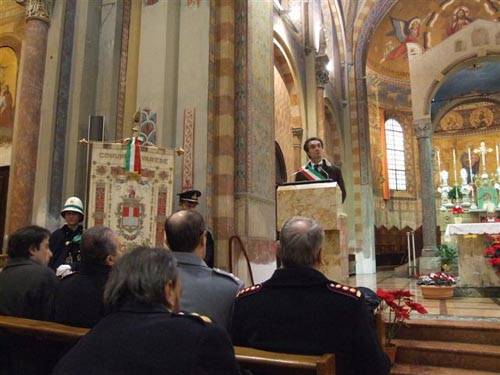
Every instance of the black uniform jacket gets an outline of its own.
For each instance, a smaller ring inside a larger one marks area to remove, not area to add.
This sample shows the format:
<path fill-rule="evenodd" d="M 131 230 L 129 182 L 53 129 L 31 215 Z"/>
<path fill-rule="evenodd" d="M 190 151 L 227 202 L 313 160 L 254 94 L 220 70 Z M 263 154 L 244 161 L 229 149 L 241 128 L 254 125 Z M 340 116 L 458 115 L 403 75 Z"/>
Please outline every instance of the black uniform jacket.
<path fill-rule="evenodd" d="M 341 170 L 339 168 L 323 159 L 321 164 L 323 172 L 319 172 L 324 174 L 326 178 L 330 179 L 337 183 L 342 193 L 342 202 L 344 202 L 346 197 L 346 193 L 345 186 Z M 309 179 L 300 171 L 295 174 L 295 181 L 308 181 Z M 328 174 L 328 176 L 325 175 Z"/>
<path fill-rule="evenodd" d="M 73 238 L 78 235 L 82 235 L 83 231 L 83 226 L 79 225 L 75 231 L 73 231 L 65 224 L 64 226 L 58 229 L 53 232 L 49 239 L 49 247 L 52 251 L 53 255 L 49 263 L 49 267 L 55 270 L 61 265 L 66 263 L 66 259 L 71 251 L 75 253 L 79 251 L 79 245 L 72 242 Z"/>
<path fill-rule="evenodd" d="M 261 284 L 242 290 L 239 294 L 236 302 L 232 327 L 232 336 L 234 345 L 244 346 L 279 352 L 317 355 L 327 353 L 335 353 L 336 357 L 337 374 L 381 375 L 389 374 L 390 366 L 389 361 L 378 343 L 362 293 L 355 289 L 330 281 L 321 273 L 313 268 L 303 267 L 290 267 L 276 270 L 271 279 Z"/>
<path fill-rule="evenodd" d="M 148 306 L 133 302 L 126 302 L 121 309 L 106 316 L 63 357 L 54 370 L 53 375 L 101 375 L 118 374 L 122 375 L 135 374 L 139 375 L 152 374 L 176 375 L 207 374 L 240 374 L 234 355 L 234 351 L 227 333 L 217 325 L 206 321 L 199 316 L 170 313 L 163 305 Z"/>
<path fill-rule="evenodd" d="M 27 258 L 9 258 L 6 266 L 0 273 L 0 314 L 39 320 L 52 320 L 54 295 L 59 280 L 51 269 L 32 260 Z"/>
<path fill-rule="evenodd" d="M 63 278 L 60 283 L 56 292 L 54 312 L 54 320 L 59 323 L 76 326 L 92 328 L 104 315 L 103 296 L 104 287 L 109 275 L 111 266 L 86 264 L 82 263 L 80 271 L 75 272 Z"/>

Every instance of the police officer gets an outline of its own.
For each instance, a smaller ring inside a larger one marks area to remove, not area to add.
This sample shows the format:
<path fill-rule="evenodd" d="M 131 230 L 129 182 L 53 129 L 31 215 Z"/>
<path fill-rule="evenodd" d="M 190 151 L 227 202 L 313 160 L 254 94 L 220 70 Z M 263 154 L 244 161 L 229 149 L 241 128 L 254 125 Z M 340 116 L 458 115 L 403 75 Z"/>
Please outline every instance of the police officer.
<path fill-rule="evenodd" d="M 168 217 L 165 224 L 165 231 L 168 247 L 173 251 L 178 264 L 183 289 L 181 299 L 181 310 L 192 311 L 207 315 L 220 325 L 227 328 L 230 324 L 236 295 L 242 284 L 235 276 L 218 269 L 208 267 L 204 260 L 206 241 L 206 232 L 203 217 L 196 210 L 182 210 Z"/>
<path fill-rule="evenodd" d="M 60 360 L 52 374 L 93 375 L 117 374 L 126 375 L 161 374 L 202 374 L 213 375 L 217 374 L 234 375 L 239 374 L 233 348 L 226 332 L 207 318 L 196 314 L 178 313 L 180 286 L 176 264 L 171 252 L 161 248 L 151 248 L 139 247 L 121 257 L 113 267 L 104 294 L 104 301 L 109 313 Z"/>
<path fill-rule="evenodd" d="M 61 211 L 61 215 L 67 223 L 52 233 L 49 242 L 49 247 L 54 254 L 48 266 L 57 271 L 58 267 L 63 264 L 70 264 L 75 270 L 80 259 L 80 244 L 83 228 L 82 223 L 84 219 L 84 211 L 82 202 L 77 196 L 72 196 L 67 199 Z"/>
<path fill-rule="evenodd" d="M 178 194 L 179 198 L 179 206 L 181 210 L 195 210 L 199 203 L 197 199 L 201 196 L 201 192 L 197 190 L 188 190 Z M 207 242 L 206 240 L 206 253 L 204 259 L 207 265 L 212 268 L 214 267 L 214 259 L 215 255 L 213 235 L 208 228 L 206 231 Z"/>
<path fill-rule="evenodd" d="M 235 306 L 232 328 L 233 345 L 247 346 L 270 351 L 316 355 L 335 352 L 336 374 L 383 375 L 389 374 L 390 362 L 379 345 L 363 295 L 360 290 L 328 280 L 318 269 L 321 262 L 321 254 L 324 231 L 313 219 L 296 217 L 286 222 L 281 231 L 279 249 L 279 255 L 283 264 L 283 268 L 276 270 L 271 278 L 265 282 L 240 291 Z"/>

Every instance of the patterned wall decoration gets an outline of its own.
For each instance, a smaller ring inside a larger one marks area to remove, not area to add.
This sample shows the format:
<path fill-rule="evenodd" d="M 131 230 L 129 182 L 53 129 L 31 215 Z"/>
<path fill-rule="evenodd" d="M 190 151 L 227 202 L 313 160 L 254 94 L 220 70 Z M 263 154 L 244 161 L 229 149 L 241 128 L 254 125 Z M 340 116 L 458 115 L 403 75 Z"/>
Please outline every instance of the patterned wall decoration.
<path fill-rule="evenodd" d="M 172 191 L 174 160 L 174 154 L 172 150 L 154 147 L 142 147 L 141 152 L 142 172 L 140 176 L 124 173 L 124 161 L 126 145 L 106 143 L 92 143 L 91 148 L 91 161 L 87 218 L 87 226 L 104 225 L 112 228 L 129 248 L 138 245 L 163 246 L 163 227 L 165 219 L 172 211 Z"/>
<path fill-rule="evenodd" d="M 294 163 L 293 138 L 290 119 L 291 117 L 291 100 L 284 82 L 276 68 L 274 70 L 274 117 L 275 133 L 276 139 L 282 151 L 284 156 L 288 181 L 292 181 L 292 173 L 295 172 Z"/>
<path fill-rule="evenodd" d="M 120 62 L 117 104 L 117 113 L 115 134 L 117 140 L 123 137 L 124 116 L 127 73 L 128 52 L 130 28 L 131 6 L 131 0 L 124 0 L 123 7 L 121 37 L 121 41 Z"/>
<path fill-rule="evenodd" d="M 182 190 L 187 190 L 192 189 L 193 185 L 194 171 L 193 167 L 194 161 L 194 157 L 195 147 L 194 143 L 195 125 L 195 118 L 196 112 L 195 108 L 187 108 L 184 110 L 183 131 L 183 148 L 185 152 L 183 156 L 182 183 Z"/>
<path fill-rule="evenodd" d="M 492 102 L 481 102 L 475 103 L 461 105 L 446 113 L 440 120 L 436 127 L 435 132 L 438 133 L 447 133 L 464 132 L 471 133 L 483 131 L 489 129 L 500 128 L 500 105 Z"/>
<path fill-rule="evenodd" d="M 157 113 L 152 111 L 148 108 L 140 109 L 139 123 L 140 131 L 140 136 L 142 137 L 144 146 L 151 146 L 156 145 L 157 125 Z"/>

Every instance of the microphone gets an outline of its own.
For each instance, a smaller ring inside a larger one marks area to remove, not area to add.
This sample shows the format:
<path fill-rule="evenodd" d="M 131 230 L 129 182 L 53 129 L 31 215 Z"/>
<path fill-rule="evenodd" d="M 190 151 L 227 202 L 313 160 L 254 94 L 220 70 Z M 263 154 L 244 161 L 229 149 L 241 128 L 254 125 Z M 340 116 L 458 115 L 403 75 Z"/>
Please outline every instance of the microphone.
<path fill-rule="evenodd" d="M 321 165 L 317 165 L 318 168 L 316 169 L 321 173 L 328 179 L 330 178 L 329 174 L 323 169 Z"/>

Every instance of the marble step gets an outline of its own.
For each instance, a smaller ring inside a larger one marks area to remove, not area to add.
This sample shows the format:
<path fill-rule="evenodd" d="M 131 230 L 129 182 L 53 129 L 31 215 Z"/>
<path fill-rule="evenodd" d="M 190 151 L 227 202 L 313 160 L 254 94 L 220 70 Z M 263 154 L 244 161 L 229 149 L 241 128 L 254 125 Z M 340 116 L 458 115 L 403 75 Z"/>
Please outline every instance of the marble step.
<path fill-rule="evenodd" d="M 429 366 L 424 366 L 409 364 L 395 364 L 391 370 L 390 374 L 393 375 L 494 375 L 499 373 L 497 372 L 484 371 L 467 369 L 452 368 Z"/>
<path fill-rule="evenodd" d="M 400 364 L 404 363 L 409 364 L 428 366 L 446 367 L 496 372 L 500 373 L 500 346 L 453 342 L 412 340 L 406 340 L 398 339 L 394 341 L 397 347 L 397 352 L 396 363 Z"/>
<path fill-rule="evenodd" d="M 500 345 L 500 323 L 496 322 L 474 321 L 453 321 L 431 320 L 409 320 L 407 326 L 402 326 L 397 335 L 398 339 L 432 341 L 436 340 L 443 341 L 469 343 L 491 345 Z"/>

